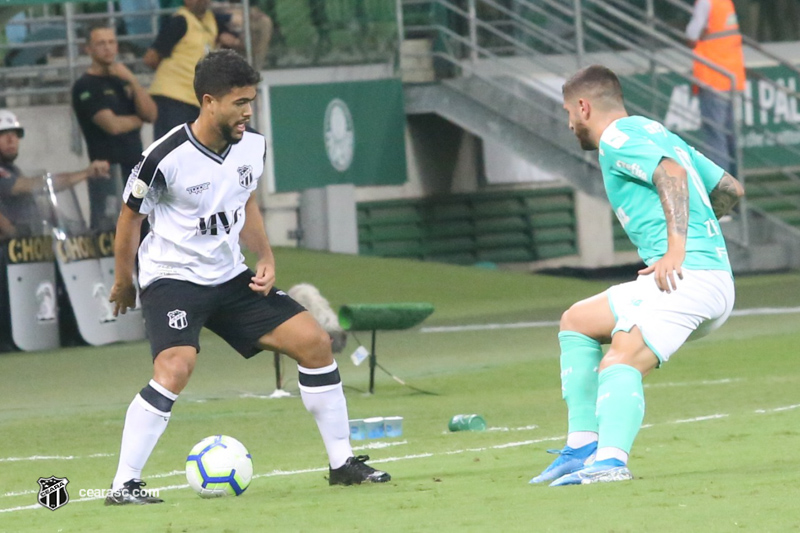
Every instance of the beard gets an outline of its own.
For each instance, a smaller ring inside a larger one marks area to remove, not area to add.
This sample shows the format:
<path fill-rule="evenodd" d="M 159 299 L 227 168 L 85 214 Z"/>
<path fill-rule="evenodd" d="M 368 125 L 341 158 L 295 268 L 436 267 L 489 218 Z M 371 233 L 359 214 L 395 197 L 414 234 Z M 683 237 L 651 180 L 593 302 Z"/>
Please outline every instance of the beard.
<path fill-rule="evenodd" d="M 220 125 L 220 133 L 222 137 L 226 143 L 231 145 L 236 144 L 242 140 L 243 134 L 238 137 L 234 135 L 234 127 L 227 124 Z"/>
<path fill-rule="evenodd" d="M 596 150 L 598 148 L 596 144 L 591 140 L 590 133 L 589 129 L 583 124 L 574 124 L 574 133 L 579 140 L 580 146 L 583 150 L 588 151 Z"/>

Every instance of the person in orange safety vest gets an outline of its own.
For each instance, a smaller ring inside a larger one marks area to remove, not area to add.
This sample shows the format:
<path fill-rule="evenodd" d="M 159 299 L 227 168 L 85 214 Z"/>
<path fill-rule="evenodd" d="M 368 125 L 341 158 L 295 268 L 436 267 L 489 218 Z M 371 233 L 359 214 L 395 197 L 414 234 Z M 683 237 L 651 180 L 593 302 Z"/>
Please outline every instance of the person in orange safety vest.
<path fill-rule="evenodd" d="M 742 46 L 742 39 L 734 6 L 732 0 L 696 0 L 691 20 L 686 29 L 686 36 L 696 55 L 715 65 L 718 69 L 713 68 L 698 60 L 694 61 L 693 75 L 697 82 L 694 88 L 699 98 L 702 121 L 701 133 L 706 147 L 706 155 L 730 173 L 735 175 L 736 149 L 734 131 L 734 116 L 735 100 L 731 101 L 731 81 L 735 83 L 734 88 L 738 93 L 745 89 L 745 70 Z M 733 80 L 720 69 L 733 75 Z"/>

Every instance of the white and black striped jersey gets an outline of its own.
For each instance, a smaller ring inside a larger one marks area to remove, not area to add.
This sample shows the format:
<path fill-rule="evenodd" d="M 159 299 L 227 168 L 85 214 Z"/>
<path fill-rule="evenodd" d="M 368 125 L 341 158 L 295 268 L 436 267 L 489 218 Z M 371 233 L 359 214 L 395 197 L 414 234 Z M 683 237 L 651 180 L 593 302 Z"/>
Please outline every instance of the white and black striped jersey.
<path fill-rule="evenodd" d="M 221 154 L 216 154 L 201 144 L 194 136 L 189 125 L 185 124 L 175 128 L 144 151 L 142 159 L 129 176 L 122 199 L 135 212 L 148 215 L 151 229 L 139 248 L 139 282 L 142 289 L 158 278 L 180 279 L 203 285 L 216 285 L 226 282 L 246 270 L 239 243 L 239 234 L 244 224 L 244 207 L 263 172 L 266 146 L 264 136 L 246 130 L 239 142 L 230 146 Z"/>

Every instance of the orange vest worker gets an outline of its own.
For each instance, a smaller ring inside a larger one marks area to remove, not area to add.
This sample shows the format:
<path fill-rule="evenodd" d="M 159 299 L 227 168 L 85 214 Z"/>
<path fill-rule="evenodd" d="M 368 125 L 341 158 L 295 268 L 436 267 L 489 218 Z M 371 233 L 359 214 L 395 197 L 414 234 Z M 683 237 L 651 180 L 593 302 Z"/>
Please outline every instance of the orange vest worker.
<path fill-rule="evenodd" d="M 710 0 L 711 8 L 707 25 L 693 51 L 698 55 L 733 74 L 736 79 L 736 90 L 743 91 L 745 87 L 745 71 L 741 35 L 736 14 L 732 0 Z M 693 72 L 694 77 L 711 87 L 720 91 L 730 91 L 730 78 L 695 60 Z"/>

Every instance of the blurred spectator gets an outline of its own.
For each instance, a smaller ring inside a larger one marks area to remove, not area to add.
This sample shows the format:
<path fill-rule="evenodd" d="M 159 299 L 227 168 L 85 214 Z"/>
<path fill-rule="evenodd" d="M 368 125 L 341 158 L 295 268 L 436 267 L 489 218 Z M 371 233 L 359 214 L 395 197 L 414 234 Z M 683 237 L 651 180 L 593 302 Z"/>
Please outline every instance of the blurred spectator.
<path fill-rule="evenodd" d="M 41 177 L 34 178 L 24 177 L 20 169 L 13 163 L 18 156 L 20 140 L 24 135 L 24 129 L 13 112 L 3 109 L 0 112 L 0 210 L 10 222 L 16 235 L 36 235 L 41 234 L 43 218 L 39 212 L 33 195 L 44 190 L 45 183 Z M 75 172 L 52 175 L 55 190 L 63 190 L 89 178 L 108 178 L 109 166 L 108 161 L 93 161 L 86 170 Z"/>
<path fill-rule="evenodd" d="M 214 2 L 212 9 L 219 18 L 225 21 L 218 40 L 220 47 L 233 49 L 244 55 L 245 49 L 243 40 L 244 32 L 243 5 L 238 2 Z M 266 59 L 269 51 L 269 47 L 273 32 L 273 22 L 271 18 L 257 7 L 250 5 L 250 21 L 251 43 L 253 58 L 253 67 L 259 70 L 265 68 Z"/>
<path fill-rule="evenodd" d="M 5 26 L 5 33 L 7 42 L 16 44 L 24 42 L 24 41 L 28 34 L 28 28 L 24 23 L 26 19 L 26 15 L 24 11 L 21 11 L 9 19 Z"/>
<path fill-rule="evenodd" d="M 138 50 L 144 50 L 150 43 L 150 39 L 146 36 L 155 32 L 154 22 L 151 16 L 136 16 L 132 15 L 123 17 L 125 34 L 129 36 L 144 36 L 142 37 L 127 41 Z M 119 0 L 120 11 L 124 13 L 141 12 L 146 12 L 155 9 L 159 7 L 157 0 Z"/>
<path fill-rule="evenodd" d="M 317 39 L 315 53 L 316 59 L 327 53 L 332 48 L 331 33 L 331 27 L 327 11 L 326 0 L 308 0 L 309 7 L 309 11 L 311 22 L 317 33 Z"/>
<path fill-rule="evenodd" d="M 180 124 L 194 121 L 199 113 L 199 105 L 193 89 L 194 70 L 197 62 L 209 52 L 217 47 L 220 32 L 225 30 L 229 17 L 223 14 L 218 15 L 209 10 L 210 0 L 184 0 L 184 5 L 164 22 L 153 44 L 147 51 L 143 59 L 145 64 L 156 71 L 150 92 L 158 107 L 158 116 L 154 124 L 154 138 L 158 139 Z M 231 35 L 223 39 L 229 48 L 239 44 L 237 36 Z"/>
<path fill-rule="evenodd" d="M 16 233 L 16 229 L 8 218 L 0 211 L 0 239 L 7 239 L 13 237 Z"/>
<path fill-rule="evenodd" d="M 759 23 L 758 39 L 763 42 L 772 42 L 792 40 L 798 39 L 798 33 L 800 22 L 800 10 L 797 0 L 759 0 Z"/>
<path fill-rule="evenodd" d="M 735 10 L 732 0 L 697 0 L 694 7 L 692 18 L 685 31 L 690 44 L 694 49 L 694 53 L 733 75 L 735 83 L 734 89 L 740 93 L 745 87 L 745 70 L 741 35 Z M 702 118 L 702 134 L 707 149 L 706 155 L 724 169 L 735 176 L 736 148 L 734 130 L 734 111 L 735 105 L 725 93 L 729 93 L 731 89 L 731 79 L 725 75 L 699 61 L 694 61 L 693 75 L 700 83 L 693 88 L 698 93 Z"/>
<path fill-rule="evenodd" d="M 260 5 L 263 11 L 270 19 L 272 21 L 273 31 L 271 42 L 273 50 L 273 56 L 270 64 L 275 64 L 275 53 L 274 49 L 277 48 L 283 49 L 287 46 L 287 42 L 282 30 L 278 17 L 276 2 L 276 0 L 261 0 Z"/>
<path fill-rule="evenodd" d="M 107 160 L 110 164 L 120 164 L 123 183 L 119 185 L 110 181 L 93 180 L 88 184 L 91 216 L 90 227 L 105 230 L 113 228 L 119 211 L 117 196 L 121 197 L 121 191 L 134 166 L 138 163 L 143 150 L 140 133 L 143 122 L 153 122 L 157 115 L 156 104 L 131 71 L 123 64 L 116 61 L 118 48 L 115 30 L 106 26 L 94 26 L 88 31 L 86 49 L 93 62 L 84 75 L 75 82 L 72 93 L 72 103 L 87 145 L 89 158 L 93 160 Z"/>

